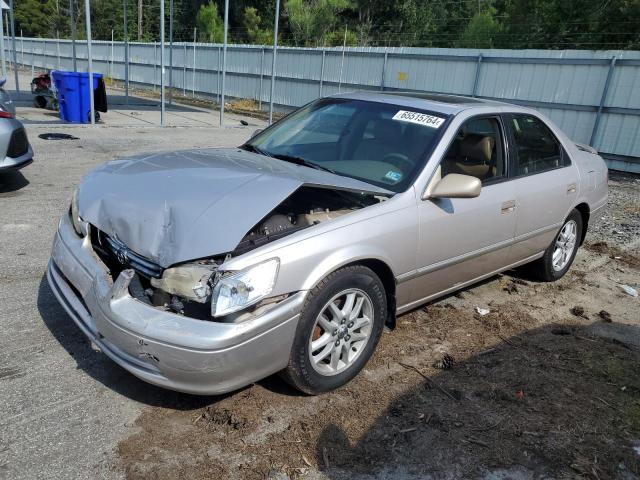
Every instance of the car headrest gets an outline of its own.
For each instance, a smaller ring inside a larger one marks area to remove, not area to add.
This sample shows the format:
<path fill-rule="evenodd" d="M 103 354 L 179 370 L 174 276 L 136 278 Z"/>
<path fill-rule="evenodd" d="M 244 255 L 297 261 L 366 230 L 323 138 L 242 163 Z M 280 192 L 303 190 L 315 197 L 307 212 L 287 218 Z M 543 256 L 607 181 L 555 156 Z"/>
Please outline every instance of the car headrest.
<path fill-rule="evenodd" d="M 472 134 L 468 134 L 460 141 L 459 150 L 460 156 L 470 159 L 482 162 L 488 162 L 491 160 L 493 151 L 494 141 L 493 137 Z"/>
<path fill-rule="evenodd" d="M 378 119 L 374 125 L 374 137 L 378 140 L 388 143 L 393 144 L 398 141 L 400 136 L 402 132 L 402 128 L 400 122 L 389 119 Z"/>

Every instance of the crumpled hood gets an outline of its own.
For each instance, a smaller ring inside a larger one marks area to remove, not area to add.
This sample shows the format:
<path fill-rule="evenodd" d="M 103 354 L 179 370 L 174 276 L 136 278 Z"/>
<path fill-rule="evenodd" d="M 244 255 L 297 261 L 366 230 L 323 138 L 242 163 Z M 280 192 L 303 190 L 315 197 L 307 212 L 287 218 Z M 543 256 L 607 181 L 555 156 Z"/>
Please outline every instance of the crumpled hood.
<path fill-rule="evenodd" d="M 135 252 L 165 267 L 181 262 L 231 252 L 250 229 L 303 184 L 383 194 L 393 193 L 364 182 L 236 149 L 201 149 L 157 154 L 109 162 L 91 172 L 83 179 L 78 192 L 80 217 L 113 237 L 117 238 Z"/>

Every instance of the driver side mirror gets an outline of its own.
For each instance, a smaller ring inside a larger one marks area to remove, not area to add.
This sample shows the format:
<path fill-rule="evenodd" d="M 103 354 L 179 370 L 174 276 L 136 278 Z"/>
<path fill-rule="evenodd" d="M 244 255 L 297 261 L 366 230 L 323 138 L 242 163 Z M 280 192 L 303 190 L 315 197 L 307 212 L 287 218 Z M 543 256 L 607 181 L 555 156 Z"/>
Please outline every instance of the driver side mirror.
<path fill-rule="evenodd" d="M 470 198 L 479 197 L 481 190 L 481 180 L 472 176 L 454 173 L 450 173 L 436 183 L 429 195 L 429 198 Z"/>
<path fill-rule="evenodd" d="M 251 134 L 250 139 L 252 139 L 253 138 L 261 132 L 264 130 L 262 129 L 257 129 Z"/>

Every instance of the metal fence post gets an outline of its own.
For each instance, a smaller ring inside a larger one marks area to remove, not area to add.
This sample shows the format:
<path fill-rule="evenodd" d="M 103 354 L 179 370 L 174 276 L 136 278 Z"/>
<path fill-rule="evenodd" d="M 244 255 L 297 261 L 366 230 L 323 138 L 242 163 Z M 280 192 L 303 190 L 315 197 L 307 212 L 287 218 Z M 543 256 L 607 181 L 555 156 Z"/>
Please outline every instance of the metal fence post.
<path fill-rule="evenodd" d="M 73 66 L 73 71 L 77 73 L 77 68 L 76 45 L 76 22 L 75 15 L 74 0 L 69 0 L 70 17 L 71 27 L 72 46 Z"/>
<path fill-rule="evenodd" d="M 9 14 L 5 15 L 4 16 L 4 28 L 6 36 L 9 37 L 10 35 L 9 18 Z M 10 58 L 8 62 L 9 68 L 11 68 L 11 60 Z"/>
<path fill-rule="evenodd" d="M 60 60 L 60 56 L 59 31 L 56 31 L 56 40 L 57 60 L 57 69 L 59 70 L 61 69 Z"/>
<path fill-rule="evenodd" d="M 262 108 L 262 103 L 263 81 L 263 71 L 265 51 L 264 47 L 262 47 L 261 50 L 260 74 L 259 87 L 258 102 L 259 100 L 259 110 L 263 109 Z"/>
<path fill-rule="evenodd" d="M 31 47 L 31 78 L 33 79 L 35 76 L 35 71 L 34 73 L 35 68 L 34 51 L 34 44 L 32 40 L 30 41 Z"/>
<path fill-rule="evenodd" d="M 110 61 L 109 76 L 113 78 L 113 73 L 114 53 L 114 31 L 112 28 L 111 33 L 111 56 Z"/>
<path fill-rule="evenodd" d="M 6 63 L 6 55 L 4 41 L 5 32 L 4 31 L 4 12 L 0 7 L 0 47 L 1 61 L 2 65 L 1 66 L 2 76 L 6 78 L 7 74 Z"/>
<path fill-rule="evenodd" d="M 195 90 L 196 68 L 196 51 L 197 31 L 197 27 L 194 27 L 194 32 L 193 53 L 193 61 L 192 82 L 192 97 L 195 97 Z"/>
<path fill-rule="evenodd" d="M 21 28 L 20 32 L 21 42 L 21 64 L 23 68 L 24 66 L 24 41 L 23 32 Z"/>
<path fill-rule="evenodd" d="M 183 44 L 183 96 L 186 96 L 186 78 L 187 58 L 187 45 L 185 41 Z"/>
<path fill-rule="evenodd" d="M 388 52 L 385 52 L 383 58 L 383 62 L 381 75 L 380 90 L 384 92 L 385 85 L 385 81 L 386 69 L 388 58 Z"/>
<path fill-rule="evenodd" d="M 343 40 L 342 55 L 340 71 L 340 74 L 338 86 L 338 93 L 342 92 L 341 91 L 343 73 L 344 65 L 345 54 L 346 44 L 347 31 L 347 27 L 345 25 L 344 42 Z"/>
<path fill-rule="evenodd" d="M 156 91 L 157 83 L 157 42 L 154 42 L 154 54 L 153 75 L 153 89 L 154 93 Z"/>
<path fill-rule="evenodd" d="M 477 60 L 475 74 L 474 81 L 472 89 L 472 96 L 475 97 L 477 96 L 477 91 L 479 82 L 479 78 L 481 67 L 483 56 L 482 54 L 479 54 Z"/>
<path fill-rule="evenodd" d="M 90 96 L 90 121 L 92 125 L 95 125 L 95 111 L 93 89 L 93 67 L 92 62 L 91 39 L 90 4 L 90 0 L 85 0 L 85 20 L 86 24 L 87 46 L 88 69 L 89 83 L 89 88 L 91 92 Z"/>
<path fill-rule="evenodd" d="M 224 21 L 223 55 L 222 66 L 222 80 L 220 98 L 221 98 L 220 105 L 220 126 L 224 126 L 224 116 L 225 88 L 226 66 L 227 41 L 228 29 L 229 0 L 225 0 Z"/>
<path fill-rule="evenodd" d="M 124 28 L 125 54 L 125 104 L 128 104 L 129 100 L 129 47 L 128 30 L 127 11 L 128 7 L 127 0 L 124 0 L 123 8 L 124 8 L 123 18 Z"/>
<path fill-rule="evenodd" d="M 9 4 L 10 10 L 9 9 L 10 19 L 10 24 L 12 40 L 12 58 L 14 70 L 15 89 L 18 94 L 20 93 L 17 65 L 16 41 L 15 34 L 14 10 L 13 7 L 13 0 L 9 0 Z"/>
<path fill-rule="evenodd" d="M 172 103 L 173 97 L 173 70 L 174 66 L 173 61 L 173 22 L 174 4 L 173 0 L 169 0 L 169 44 L 170 48 L 169 55 L 169 85 L 168 89 L 169 105 L 173 104 Z"/>
<path fill-rule="evenodd" d="M 217 83 L 216 87 L 217 93 L 217 101 L 220 106 L 221 95 L 219 94 L 221 93 L 220 82 L 221 70 L 222 66 L 221 49 L 220 45 L 218 45 L 218 53 L 217 57 L 218 57 L 217 79 Z"/>
<path fill-rule="evenodd" d="M 165 36 L 165 23 L 164 0 L 160 0 L 160 70 L 160 85 L 161 107 L 161 125 L 164 125 L 165 121 L 165 97 L 164 62 L 164 50 L 165 44 L 164 40 Z"/>
<path fill-rule="evenodd" d="M 323 86 L 324 72 L 325 64 L 326 50 L 327 49 L 323 48 L 321 54 L 321 65 L 319 79 L 319 97 L 322 97 L 323 93 Z"/>
<path fill-rule="evenodd" d="M 603 89 L 599 105 L 597 111 L 595 120 L 594 125 L 590 139 L 590 145 L 593 146 L 597 135 L 602 114 L 605 105 L 608 92 L 616 63 L 616 58 L 614 55 L 611 59 L 607 75 Z"/>
<path fill-rule="evenodd" d="M 278 26 L 279 20 L 280 0 L 276 0 L 276 7 L 274 25 L 274 31 L 273 50 L 272 59 L 271 80 L 270 97 L 269 120 L 269 124 L 271 124 L 273 120 L 273 101 L 275 85 L 275 70 L 276 66 L 277 46 Z"/>

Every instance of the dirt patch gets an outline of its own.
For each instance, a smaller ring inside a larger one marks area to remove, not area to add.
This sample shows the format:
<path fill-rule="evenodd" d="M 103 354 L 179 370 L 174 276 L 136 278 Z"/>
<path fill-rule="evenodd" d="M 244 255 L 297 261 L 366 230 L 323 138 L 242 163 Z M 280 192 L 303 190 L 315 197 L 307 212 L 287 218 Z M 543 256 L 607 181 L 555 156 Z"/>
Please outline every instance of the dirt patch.
<path fill-rule="evenodd" d="M 269 116 L 268 111 L 259 108 L 259 103 L 253 99 L 246 99 L 238 98 L 225 103 L 225 111 L 228 113 L 233 113 L 263 120 L 268 120 Z M 215 109 L 219 108 L 218 102 L 210 97 L 196 96 L 192 96 L 183 94 L 181 89 L 172 89 L 166 88 L 165 93 L 167 97 L 171 96 L 172 100 L 176 103 L 184 105 L 208 109 Z M 160 99 L 160 93 L 148 88 L 134 87 L 130 87 L 130 93 L 140 97 L 156 99 Z M 116 81 L 111 81 L 108 85 L 110 88 L 122 90 L 124 88 L 122 82 Z M 274 111 L 273 116 L 274 120 L 278 120 L 286 115 L 287 111 Z"/>
<path fill-rule="evenodd" d="M 610 258 L 616 260 L 620 263 L 636 269 L 640 269 L 640 257 L 637 256 L 638 251 L 637 247 L 630 252 L 625 251 L 618 247 L 603 241 L 585 244 L 585 248 L 590 251 L 604 255 L 606 255 Z"/>
<path fill-rule="evenodd" d="M 525 271 L 508 272 L 399 318 L 395 332 L 384 334 L 373 358 L 354 381 L 339 390 L 317 397 L 301 396 L 277 378 L 270 378 L 223 398 L 213 398 L 207 407 L 179 410 L 148 407 L 137 420 L 135 433 L 118 445 L 119 468 L 127 478 L 215 478 L 248 479 L 281 478 L 365 479 L 384 478 L 569 478 L 637 478 L 640 474 L 640 456 L 633 448 L 640 444 L 640 321 L 637 316 L 638 300 L 621 291 L 620 284 L 639 286 L 638 238 L 602 240 L 603 227 L 593 218 L 596 237 L 589 236 L 567 276 L 555 283 L 540 283 L 528 278 Z"/>
<path fill-rule="evenodd" d="M 592 336 L 581 327 L 567 323 L 526 331 L 537 322 L 518 308 L 492 313 L 478 320 L 474 313 L 436 304 L 403 317 L 404 327 L 384 337 L 372 362 L 353 383 L 335 392 L 314 398 L 297 395 L 273 378 L 197 411 L 168 413 L 150 409 L 136 422 L 141 431 L 120 444 L 119 451 L 128 478 L 175 478 L 177 472 L 191 479 L 210 478 L 213 473 L 229 478 L 263 479 L 278 472 L 297 479 L 317 469 L 330 478 L 342 478 L 347 473 L 375 474 L 392 465 L 410 473 L 428 472 L 438 478 L 446 476 L 477 477 L 495 469 L 517 465 L 537 474 L 571 478 L 577 475 L 598 478 L 614 478 L 622 463 L 627 471 L 640 474 L 639 458 L 629 446 L 640 436 L 640 376 L 636 371 L 640 353 L 618 342 Z M 458 360 L 446 371 L 432 367 L 443 351 Z M 180 459 L 177 465 L 164 459 Z"/>

